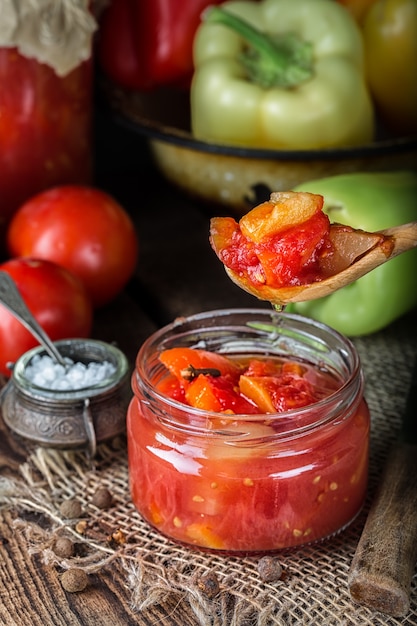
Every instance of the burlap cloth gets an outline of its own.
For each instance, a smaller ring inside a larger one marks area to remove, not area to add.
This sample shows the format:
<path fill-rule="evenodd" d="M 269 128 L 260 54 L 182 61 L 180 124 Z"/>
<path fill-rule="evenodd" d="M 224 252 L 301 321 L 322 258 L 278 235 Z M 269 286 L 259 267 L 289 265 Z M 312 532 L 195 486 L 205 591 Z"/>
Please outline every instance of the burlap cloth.
<path fill-rule="evenodd" d="M 372 416 L 369 492 L 365 507 L 353 524 L 337 536 L 323 542 L 293 550 L 284 551 L 278 556 L 286 574 L 281 580 L 271 583 L 262 582 L 257 567 L 259 557 L 241 558 L 208 554 L 180 546 L 166 539 L 148 526 L 136 512 L 129 495 L 125 440 L 121 439 L 99 447 L 97 457 L 91 462 L 83 451 L 65 452 L 39 448 L 33 451 L 21 469 L 21 477 L 15 481 L 2 480 L 0 484 L 0 503 L 7 507 L 12 507 L 22 515 L 15 522 L 24 526 L 32 551 L 42 555 L 46 561 L 65 567 L 75 564 L 89 571 L 99 572 L 101 568 L 111 568 L 116 559 L 126 570 L 126 583 L 131 591 L 131 604 L 138 613 L 156 602 L 163 606 L 169 597 L 189 603 L 196 616 L 196 624 L 207 626 L 279 625 L 284 626 L 345 626 L 350 625 L 367 626 L 417 624 L 417 573 L 412 580 L 410 613 L 403 619 L 392 618 L 355 604 L 350 597 L 347 584 L 347 575 L 388 450 L 398 431 L 411 374 L 411 366 L 417 352 L 417 330 L 414 321 L 406 319 L 375 335 L 354 340 L 361 356 L 367 382 L 366 393 Z M 88 545 L 86 556 L 60 560 L 50 548 L 50 533 L 63 532 Z M 76 496 L 84 507 L 86 524 L 82 535 L 75 528 L 75 523 L 62 518 L 59 507 L 63 499 Z M 212 599 L 200 588 L 198 581 L 206 572 L 215 572 L 220 585 L 220 592 Z M 96 489 L 106 486 L 114 496 L 113 506 L 106 510 L 97 509 L 91 501 Z M 50 522 L 50 532 L 32 525 L 31 533 L 24 512 L 38 512 Z"/>

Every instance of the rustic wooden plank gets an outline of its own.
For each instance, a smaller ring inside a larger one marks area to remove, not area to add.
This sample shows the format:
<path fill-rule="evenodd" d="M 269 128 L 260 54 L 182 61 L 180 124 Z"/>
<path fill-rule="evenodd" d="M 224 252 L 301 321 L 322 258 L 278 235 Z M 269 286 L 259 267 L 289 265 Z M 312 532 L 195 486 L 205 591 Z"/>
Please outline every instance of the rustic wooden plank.
<path fill-rule="evenodd" d="M 180 622 L 184 626 L 195 626 L 195 618 L 186 604 L 171 601 L 165 605 L 153 607 L 142 613 L 134 612 L 130 607 L 130 596 L 126 584 L 127 573 L 117 564 L 112 564 L 111 568 L 89 575 L 89 587 L 81 593 L 68 593 L 62 587 L 60 580 L 61 573 L 52 565 L 45 565 L 38 556 L 33 556 L 29 553 L 26 540 L 21 533 L 13 531 L 14 512 L 6 511 L 0 517 L 0 623 L 4 626 L 17 626 L 22 624 L 36 626 L 112 626 L 150 626 L 156 624 L 163 626 L 174 626 Z"/>
<path fill-rule="evenodd" d="M 351 566 L 348 582 L 352 597 L 358 602 L 393 616 L 405 616 L 409 610 L 410 602 L 410 585 L 417 559 L 417 488 L 414 480 L 417 470 L 417 446 L 404 443 L 396 443 L 388 458 L 378 491 L 369 514 Z"/>

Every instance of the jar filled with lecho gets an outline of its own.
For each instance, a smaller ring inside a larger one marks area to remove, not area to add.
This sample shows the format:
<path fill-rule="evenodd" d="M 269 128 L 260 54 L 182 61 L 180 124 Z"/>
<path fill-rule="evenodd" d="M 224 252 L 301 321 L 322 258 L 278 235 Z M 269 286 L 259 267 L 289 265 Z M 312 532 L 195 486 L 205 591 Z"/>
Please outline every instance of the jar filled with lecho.
<path fill-rule="evenodd" d="M 148 523 L 173 540 L 199 548 L 238 554 L 269 552 L 316 541 L 332 536 L 350 524 L 362 507 L 367 489 L 369 428 L 369 412 L 363 396 L 364 383 L 359 357 L 353 344 L 330 327 L 300 316 L 268 310 L 237 309 L 212 311 L 177 320 L 153 334 L 139 350 L 132 379 L 134 395 L 129 407 L 127 421 L 129 470 L 132 499 L 138 511 Z"/>

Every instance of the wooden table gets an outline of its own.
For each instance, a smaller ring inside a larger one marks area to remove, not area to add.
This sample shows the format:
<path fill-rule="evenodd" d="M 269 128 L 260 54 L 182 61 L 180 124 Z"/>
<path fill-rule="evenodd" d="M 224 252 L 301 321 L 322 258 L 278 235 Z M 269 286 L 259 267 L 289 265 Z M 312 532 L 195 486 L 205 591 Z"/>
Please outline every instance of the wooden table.
<path fill-rule="evenodd" d="M 94 337 L 118 344 L 132 363 L 143 340 L 154 330 L 179 316 L 217 308 L 265 306 L 240 290 L 230 282 L 208 243 L 209 208 L 193 199 L 186 197 L 164 181 L 152 165 L 145 143 L 104 119 L 98 119 L 100 131 L 97 137 L 97 163 L 96 184 L 114 195 L 127 209 L 135 221 L 140 243 L 140 254 L 136 273 L 125 291 L 110 305 L 95 314 Z M 125 575 L 117 565 L 99 575 L 94 575 L 88 589 L 82 593 L 68 594 L 62 588 L 56 568 L 43 563 L 39 557 L 31 554 L 22 533 L 14 530 L 14 511 L 6 511 L 0 520 L 0 623 L 6 626 L 20 625 L 25 626 L 90 626 L 169 625 L 196 626 L 195 615 L 186 603 L 175 603 L 163 609 L 157 606 L 140 615 L 131 610 Z M 3 476 L 16 475 L 27 454 L 27 444 L 9 432 L 0 419 L 0 469 Z M 218 214 L 220 209 L 212 207 L 212 213 Z"/>

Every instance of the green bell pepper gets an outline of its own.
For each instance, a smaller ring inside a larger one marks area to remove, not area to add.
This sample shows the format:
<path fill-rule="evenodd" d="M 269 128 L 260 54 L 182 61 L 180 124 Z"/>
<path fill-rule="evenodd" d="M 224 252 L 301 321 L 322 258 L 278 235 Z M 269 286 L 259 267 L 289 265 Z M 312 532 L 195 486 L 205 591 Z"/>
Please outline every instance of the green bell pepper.
<path fill-rule="evenodd" d="M 363 60 L 363 44 L 360 30 L 349 13 L 339 4 L 331 0 L 247 0 L 237 1 L 231 0 L 207 11 L 196 33 L 193 53 L 195 69 L 191 87 L 191 122 L 193 135 L 202 141 L 238 146 L 279 149 L 313 149 L 364 144 L 372 140 L 374 129 L 374 113 L 370 95 L 366 84 Z"/>
<path fill-rule="evenodd" d="M 288 310 L 310 317 L 327 324 L 350 337 L 373 333 L 383 328 L 413 308 L 417 305 L 417 248 L 393 259 L 351 284 L 324 298 L 289 305 Z M 345 223 L 353 227 L 369 231 L 374 231 L 406 223 L 417 220 L 417 172 L 398 172 L 354 173 L 334 176 L 304 183 L 295 188 L 295 191 L 306 191 L 324 195 L 324 210 L 329 216 L 331 222 Z"/>

